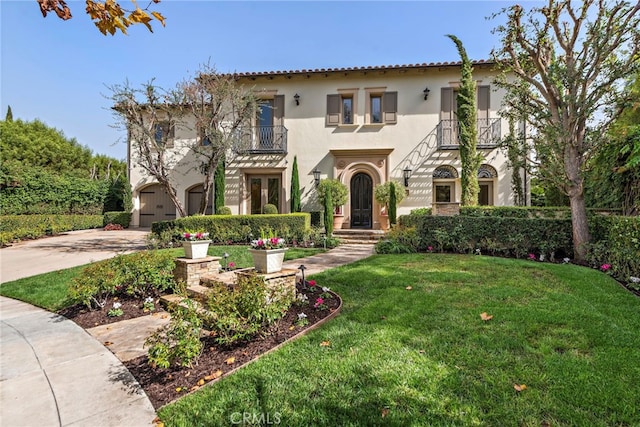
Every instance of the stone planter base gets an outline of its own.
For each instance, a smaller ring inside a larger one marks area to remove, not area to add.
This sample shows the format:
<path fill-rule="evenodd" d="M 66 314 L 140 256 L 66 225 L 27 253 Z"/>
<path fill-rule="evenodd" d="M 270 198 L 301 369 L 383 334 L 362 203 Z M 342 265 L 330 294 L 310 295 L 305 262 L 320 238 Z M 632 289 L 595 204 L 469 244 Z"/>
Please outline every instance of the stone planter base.
<path fill-rule="evenodd" d="M 220 268 L 220 262 L 221 257 L 206 257 L 198 259 L 180 258 L 176 259 L 176 266 L 174 272 L 174 277 L 176 281 L 184 281 L 188 287 L 200 284 L 200 278 L 205 275 L 213 274 L 217 274 Z"/>
<path fill-rule="evenodd" d="M 257 274 L 258 277 L 262 278 L 271 294 L 270 296 L 272 300 L 276 300 L 281 296 L 285 295 L 295 299 L 296 293 L 296 287 L 295 283 L 296 275 L 298 270 L 290 269 L 284 269 L 275 273 L 265 274 Z M 236 273 L 237 276 L 251 276 L 256 275 L 256 270 L 241 270 Z"/>

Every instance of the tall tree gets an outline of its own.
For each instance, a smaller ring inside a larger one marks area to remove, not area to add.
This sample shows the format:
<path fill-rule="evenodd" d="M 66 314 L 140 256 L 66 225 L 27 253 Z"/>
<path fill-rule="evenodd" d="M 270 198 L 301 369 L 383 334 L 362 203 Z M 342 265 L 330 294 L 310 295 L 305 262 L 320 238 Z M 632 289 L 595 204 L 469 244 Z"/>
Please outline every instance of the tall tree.
<path fill-rule="evenodd" d="M 493 51 L 492 56 L 503 73 L 495 83 L 507 91 L 503 115 L 527 123 L 531 131 L 524 150 L 536 154 L 529 157 L 527 163 L 535 167 L 546 179 L 554 180 L 570 199 L 575 261 L 584 262 L 590 239 L 584 195 L 584 173 L 588 158 L 603 140 L 602 134 L 620 111 L 613 108 L 622 104 L 627 95 L 621 82 L 624 78 L 640 69 L 639 53 L 640 39 L 640 3 L 630 4 L 624 1 L 585 0 L 575 7 L 570 0 L 549 0 L 546 6 L 533 8 L 528 12 L 518 5 L 505 8 L 495 16 L 506 15 L 506 23 L 497 27 L 494 31 L 501 36 L 501 47 Z"/>
<path fill-rule="evenodd" d="M 136 164 L 161 185 L 175 206 L 180 217 L 186 216 L 186 211 L 178 197 L 172 172 L 177 160 L 172 154 L 175 142 L 175 130 L 181 123 L 183 113 L 180 107 L 184 98 L 178 90 L 167 91 L 157 86 L 152 80 L 138 89 L 131 87 L 128 82 L 109 87 L 113 104 L 113 109 L 117 124 L 121 129 L 125 129 L 128 134 L 131 156 L 135 160 Z M 206 193 L 210 192 L 210 187 L 205 189 Z"/>
<path fill-rule="evenodd" d="M 239 136 L 244 132 L 249 131 L 258 110 L 257 98 L 250 90 L 238 85 L 233 75 L 218 73 L 212 68 L 204 64 L 195 78 L 185 80 L 178 87 L 177 91 L 181 100 L 182 114 L 190 118 L 199 138 L 191 148 L 200 162 L 200 169 L 204 174 L 204 196 L 201 202 L 200 212 L 204 215 L 213 183 L 214 173 L 221 159 L 242 140 Z"/>
<path fill-rule="evenodd" d="M 105 35 L 108 33 L 114 35 L 118 29 L 125 35 L 129 26 L 137 24 L 142 24 L 146 26 L 150 32 L 153 32 L 150 22 L 155 19 L 165 27 L 165 19 L 163 15 L 156 11 L 149 10 L 151 3 L 158 4 L 161 0 L 151 0 L 146 8 L 141 8 L 132 0 L 133 9 L 122 8 L 120 1 L 110 0 L 101 1 L 95 0 L 86 0 L 86 6 L 85 10 L 101 33 Z M 65 0 L 37 0 L 43 17 L 47 16 L 49 12 L 54 12 L 61 20 L 68 20 L 72 18 L 71 11 Z"/>
<path fill-rule="evenodd" d="M 223 156 L 219 161 L 215 172 L 214 179 L 214 212 L 216 215 L 219 211 L 219 209 L 225 206 L 225 160 Z"/>
<path fill-rule="evenodd" d="M 297 156 L 294 156 L 292 171 L 291 184 L 291 195 L 290 212 L 292 213 L 301 211 L 301 198 L 300 191 L 299 176 L 297 160 Z"/>
<path fill-rule="evenodd" d="M 5 121 L 10 122 L 14 121 L 13 120 L 13 116 L 11 106 L 9 105 L 7 109 L 6 118 L 5 116 Z"/>
<path fill-rule="evenodd" d="M 447 35 L 456 45 L 462 62 L 461 71 L 461 82 L 457 94 L 457 118 L 459 133 L 459 148 L 461 160 L 461 204 L 465 206 L 477 205 L 479 192 L 478 169 L 482 162 L 482 157 L 476 150 L 478 138 L 477 129 L 476 84 L 473 79 L 473 69 L 465 49 L 461 41 L 455 35 Z"/>

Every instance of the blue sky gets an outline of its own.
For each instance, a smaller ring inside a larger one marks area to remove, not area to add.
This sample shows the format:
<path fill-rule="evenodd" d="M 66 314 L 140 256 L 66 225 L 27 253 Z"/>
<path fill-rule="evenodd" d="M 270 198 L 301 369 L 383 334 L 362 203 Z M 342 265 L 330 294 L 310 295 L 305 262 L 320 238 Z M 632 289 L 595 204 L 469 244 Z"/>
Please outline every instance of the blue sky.
<path fill-rule="evenodd" d="M 10 104 L 15 119 L 32 120 L 37 118 L 73 137 L 96 153 L 109 155 L 123 160 L 126 156 L 125 133 L 112 128 L 114 121 L 110 109 L 107 86 L 128 81 L 137 86 L 153 78 L 162 86 L 171 87 L 208 62 L 223 72 L 261 71 L 458 61 L 459 57 L 454 44 L 443 35 L 451 33 L 461 38 L 471 59 L 487 59 L 498 38 L 490 33 L 498 22 L 484 18 L 515 2 L 511 1 L 352 1 L 225 2 L 164 0 L 154 7 L 166 17 L 166 28 L 154 23 L 154 34 L 140 26 L 130 27 L 129 35 L 103 36 L 84 12 L 84 1 L 69 1 L 73 18 L 65 23 L 53 15 L 43 18 L 35 0 L 6 1 L 0 0 L 1 69 L 0 110 L 2 120 Z M 122 1 L 123 6 L 130 6 L 130 1 Z"/>

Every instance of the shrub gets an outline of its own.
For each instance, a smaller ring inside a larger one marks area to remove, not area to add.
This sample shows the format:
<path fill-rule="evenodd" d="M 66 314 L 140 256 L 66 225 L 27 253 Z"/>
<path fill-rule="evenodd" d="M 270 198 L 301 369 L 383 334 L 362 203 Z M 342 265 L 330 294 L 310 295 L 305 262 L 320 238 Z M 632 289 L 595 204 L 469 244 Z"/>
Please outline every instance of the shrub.
<path fill-rule="evenodd" d="M 384 183 L 376 185 L 374 189 L 374 197 L 377 202 L 381 204 L 385 208 L 385 212 L 389 215 L 389 210 L 391 198 L 391 187 L 395 189 L 396 206 L 401 203 L 405 196 L 405 192 L 403 188 L 400 183 L 393 181 L 388 181 Z"/>
<path fill-rule="evenodd" d="M 12 242 L 24 239 L 34 239 L 67 231 L 97 228 L 103 226 L 103 215 L 10 215 L 0 217 L 0 244 L 5 245 Z"/>
<path fill-rule="evenodd" d="M 216 215 L 231 215 L 232 213 L 231 209 L 229 207 L 225 206 L 221 206 L 216 209 Z"/>
<path fill-rule="evenodd" d="M 85 304 L 89 308 L 98 307 L 102 308 L 110 295 L 125 294 L 140 297 L 162 292 L 175 286 L 173 271 L 175 267 L 174 257 L 171 253 L 154 251 L 145 251 L 126 255 L 119 255 L 113 258 L 92 264 L 85 268 L 80 275 L 75 278 L 70 286 L 70 297 L 76 302 Z"/>
<path fill-rule="evenodd" d="M 204 327 L 214 333 L 216 342 L 222 345 L 229 345 L 251 338 L 270 324 L 279 319 L 284 315 L 292 302 L 292 296 L 285 296 L 281 289 L 268 289 L 263 279 L 256 275 L 239 275 L 236 284 L 230 288 L 226 284 L 218 283 L 211 287 L 206 304 L 209 313 L 204 320 Z"/>
<path fill-rule="evenodd" d="M 197 312 L 195 302 L 186 298 L 182 301 L 185 307 L 177 306 L 171 309 L 171 319 L 169 324 L 149 337 L 144 344 L 149 347 L 148 355 L 149 363 L 154 368 L 158 367 L 165 369 L 175 364 L 185 367 L 191 367 L 194 360 L 198 358 L 202 352 L 203 344 L 200 338 L 200 329 L 202 325 L 202 321 Z"/>
<path fill-rule="evenodd" d="M 323 179 L 318 183 L 317 191 L 319 202 L 324 206 L 326 197 L 330 192 L 331 200 L 331 207 L 334 209 L 346 204 L 348 193 L 348 187 L 337 179 Z"/>
<path fill-rule="evenodd" d="M 129 212 L 117 211 L 119 212 L 105 212 L 104 215 L 103 225 L 112 224 L 118 224 L 125 228 L 129 227 L 131 219 L 131 213 Z"/>
<path fill-rule="evenodd" d="M 254 238 L 260 235 L 260 229 L 271 229 L 277 235 L 284 238 L 289 242 L 294 240 L 303 241 L 308 234 L 308 230 L 310 226 L 310 213 L 293 213 L 295 214 L 261 215 L 240 215 L 222 216 L 214 215 L 185 217 L 169 221 L 153 222 L 152 227 L 152 234 L 156 244 L 163 247 L 169 246 L 172 241 L 178 241 L 182 232 L 188 230 L 201 230 L 209 233 L 210 237 L 214 244 L 227 244 L 238 243 L 247 244 Z"/>
<path fill-rule="evenodd" d="M 278 210 L 276 206 L 272 204 L 265 204 L 262 209 L 262 213 L 265 214 L 269 214 L 273 215 L 274 214 L 278 214 Z"/>
<path fill-rule="evenodd" d="M 396 227 L 387 233 L 384 239 L 380 241 L 374 246 L 377 253 L 382 254 L 416 253 L 418 250 L 420 239 L 414 227 L 407 228 L 405 227 Z"/>

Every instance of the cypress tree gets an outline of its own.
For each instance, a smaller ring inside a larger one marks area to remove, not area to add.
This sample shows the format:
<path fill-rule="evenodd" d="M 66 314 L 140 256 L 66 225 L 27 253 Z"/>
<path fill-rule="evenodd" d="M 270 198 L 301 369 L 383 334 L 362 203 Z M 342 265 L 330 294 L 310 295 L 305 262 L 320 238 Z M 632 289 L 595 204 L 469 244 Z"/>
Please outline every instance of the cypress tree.
<path fill-rule="evenodd" d="M 396 190 L 395 185 L 390 185 L 389 190 L 389 212 L 388 212 L 390 224 L 395 226 L 396 222 L 396 209 L 397 205 Z"/>
<path fill-rule="evenodd" d="M 14 121 L 13 120 L 12 110 L 10 105 L 9 104 L 7 111 L 5 119 L 5 121 L 10 122 Z"/>
<path fill-rule="evenodd" d="M 219 160 L 214 176 L 214 213 L 218 213 L 219 208 L 225 207 L 225 162 L 224 157 Z"/>
<path fill-rule="evenodd" d="M 292 167 L 291 190 L 291 201 L 290 212 L 292 213 L 301 211 L 301 197 L 300 192 L 299 177 L 297 161 L 297 156 L 294 156 L 293 169 Z"/>

